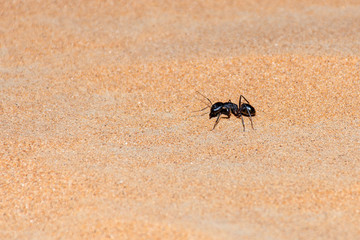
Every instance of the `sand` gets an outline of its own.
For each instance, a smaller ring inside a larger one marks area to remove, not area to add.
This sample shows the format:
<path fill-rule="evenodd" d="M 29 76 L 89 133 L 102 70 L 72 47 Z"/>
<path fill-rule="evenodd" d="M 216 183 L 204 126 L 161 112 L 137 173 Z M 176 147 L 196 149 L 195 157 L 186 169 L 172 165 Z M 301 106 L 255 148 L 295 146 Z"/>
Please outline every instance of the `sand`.
<path fill-rule="evenodd" d="M 333 0 L 315 1 L 189 1 L 43 1 L 0 1 L 0 239 L 325 239 L 359 239 L 360 230 L 360 3 L 356 1 Z M 199 91 L 214 102 L 238 101 L 240 94 L 244 95 L 256 109 L 253 131 L 249 119 L 245 119 L 245 133 L 239 118 L 222 119 L 212 132 L 215 120 L 208 117 L 209 109 L 199 112 L 208 102 L 195 91 Z"/>

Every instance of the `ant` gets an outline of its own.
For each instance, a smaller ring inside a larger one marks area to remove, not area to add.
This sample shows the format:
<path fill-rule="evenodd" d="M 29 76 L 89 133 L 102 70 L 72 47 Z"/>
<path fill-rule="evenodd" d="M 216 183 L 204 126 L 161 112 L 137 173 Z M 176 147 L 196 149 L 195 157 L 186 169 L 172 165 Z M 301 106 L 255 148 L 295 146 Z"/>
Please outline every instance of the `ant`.
<path fill-rule="evenodd" d="M 201 111 L 205 110 L 206 108 L 210 108 L 209 120 L 210 119 L 216 117 L 217 117 L 216 121 L 212 130 L 215 129 L 216 126 L 220 120 L 220 117 L 222 114 L 228 116 L 226 117 L 230 119 L 231 113 L 235 116 L 239 118 L 240 117 L 242 121 L 243 129 L 244 132 L 245 130 L 245 126 L 243 116 L 251 118 L 250 119 L 252 128 L 254 129 L 253 125 L 252 116 L 256 116 L 256 111 L 254 107 L 250 105 L 249 101 L 242 95 L 240 95 L 239 101 L 239 105 L 236 104 L 231 102 L 231 99 L 227 102 L 223 103 L 224 102 L 217 102 L 213 104 L 211 100 L 204 95 L 197 91 L 196 92 L 205 98 L 209 101 L 211 105 L 206 105 L 208 106 L 200 110 Z M 241 103 L 242 98 L 248 103 Z"/>

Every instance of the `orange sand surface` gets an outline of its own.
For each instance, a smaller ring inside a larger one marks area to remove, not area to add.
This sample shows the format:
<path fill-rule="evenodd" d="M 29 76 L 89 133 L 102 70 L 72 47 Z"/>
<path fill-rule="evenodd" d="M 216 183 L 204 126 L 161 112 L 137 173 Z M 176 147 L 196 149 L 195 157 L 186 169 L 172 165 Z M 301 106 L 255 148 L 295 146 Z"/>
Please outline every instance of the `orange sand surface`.
<path fill-rule="evenodd" d="M 355 0 L 303 1 L 282 0 L 266 1 L 196 0 L 74 1 L 12 1 L 0 0 L 0 239 L 334 239 L 360 239 L 360 2 Z M 215 120 L 208 117 L 209 109 L 199 112 L 208 102 L 195 91 L 199 91 L 215 102 L 238 101 L 240 94 L 244 95 L 256 109 L 253 131 L 249 119 L 245 118 L 246 132 L 238 118 L 222 119 L 212 132 Z"/>

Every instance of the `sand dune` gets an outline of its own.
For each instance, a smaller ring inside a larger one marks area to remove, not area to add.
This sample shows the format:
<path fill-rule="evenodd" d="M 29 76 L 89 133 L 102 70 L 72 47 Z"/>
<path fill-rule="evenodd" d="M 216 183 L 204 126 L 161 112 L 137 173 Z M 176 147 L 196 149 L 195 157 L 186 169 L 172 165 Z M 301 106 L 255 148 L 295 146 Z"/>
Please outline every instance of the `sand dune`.
<path fill-rule="evenodd" d="M 0 5 L 0 166 L 1 178 L 0 239 L 357 239 L 360 234 L 360 57 L 360 6 L 358 1 L 323 1 L 317 4 L 307 1 L 185 1 L 3 1 Z M 195 91 L 199 91 L 215 102 L 238 101 L 240 94 L 244 95 L 257 110 L 253 131 L 249 119 L 245 118 L 246 132 L 242 131 L 241 120 L 235 117 L 221 120 L 212 132 L 215 120 L 208 117 L 209 110 L 194 112 L 205 107 L 207 101 Z"/>

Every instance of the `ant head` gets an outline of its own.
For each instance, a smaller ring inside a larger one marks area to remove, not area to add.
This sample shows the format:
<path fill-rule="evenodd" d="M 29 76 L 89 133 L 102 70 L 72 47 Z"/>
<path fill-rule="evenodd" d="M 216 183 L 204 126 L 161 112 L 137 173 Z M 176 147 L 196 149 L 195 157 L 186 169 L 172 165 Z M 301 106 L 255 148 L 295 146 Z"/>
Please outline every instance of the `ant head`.
<path fill-rule="evenodd" d="M 210 118 L 218 116 L 219 113 L 221 113 L 221 111 L 224 105 L 225 104 L 221 102 L 217 102 L 211 106 L 209 117 Z"/>
<path fill-rule="evenodd" d="M 218 113 L 211 111 L 209 115 L 209 119 L 210 119 L 217 116 L 218 114 Z"/>

